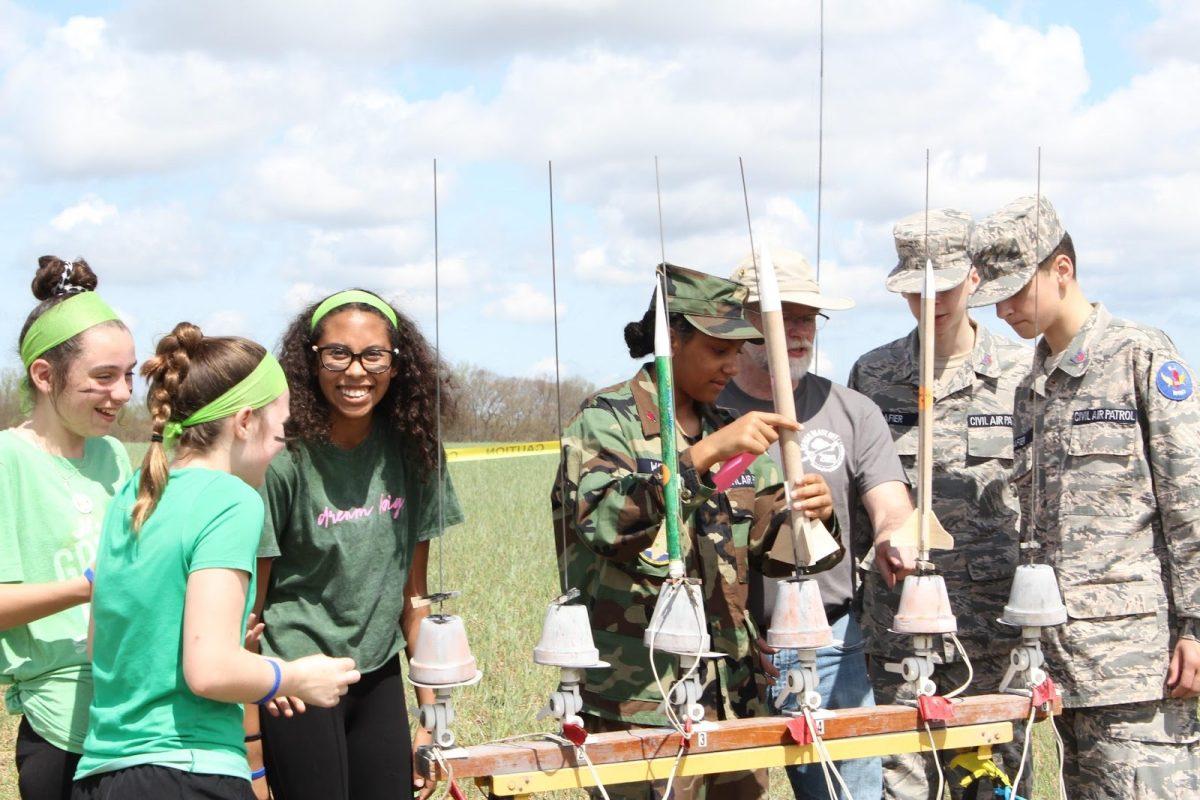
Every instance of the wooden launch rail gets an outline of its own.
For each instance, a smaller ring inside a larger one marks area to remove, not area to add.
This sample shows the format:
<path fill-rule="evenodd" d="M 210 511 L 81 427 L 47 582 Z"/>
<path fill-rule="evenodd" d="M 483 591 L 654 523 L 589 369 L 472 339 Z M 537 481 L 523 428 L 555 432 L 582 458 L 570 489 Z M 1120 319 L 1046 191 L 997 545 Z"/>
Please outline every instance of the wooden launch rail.
<path fill-rule="evenodd" d="M 549 741 L 534 740 L 478 745 L 458 752 L 466 754 L 446 760 L 455 781 L 473 780 L 487 795 L 525 797 L 540 792 L 596 786 L 596 778 L 574 749 Z M 795 745 L 787 729 L 788 717 L 746 719 L 715 723 L 710 730 L 695 733 L 678 767 L 677 775 L 695 775 L 813 763 L 819 760 L 814 744 Z M 931 741 L 914 708 L 895 705 L 818 712 L 818 723 L 823 726 L 822 738 L 833 760 L 931 750 Z M 591 735 L 585 749 L 601 782 L 606 785 L 668 778 L 681 742 L 680 735 L 667 727 Z M 977 749 L 987 753 L 993 745 L 1013 740 L 1013 724 L 1021 725 L 1029 718 L 1030 700 L 1022 696 L 993 694 L 954 699 L 954 719 L 947 723 L 931 723 L 933 744 L 939 750 Z M 425 752 L 417 765 L 423 775 L 439 781 L 447 779 L 444 769 Z M 1050 713 L 1061 713 L 1061 703 L 1056 697 Z"/>

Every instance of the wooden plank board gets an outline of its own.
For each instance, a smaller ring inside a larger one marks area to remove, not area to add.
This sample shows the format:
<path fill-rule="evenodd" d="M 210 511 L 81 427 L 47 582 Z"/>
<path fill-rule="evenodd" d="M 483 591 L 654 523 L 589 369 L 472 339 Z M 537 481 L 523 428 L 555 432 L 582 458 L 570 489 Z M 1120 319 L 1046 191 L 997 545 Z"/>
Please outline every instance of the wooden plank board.
<path fill-rule="evenodd" d="M 576 760 L 574 750 L 549 741 L 521 741 L 509 743 L 485 744 L 465 748 L 465 755 L 450 760 L 454 776 L 459 779 L 535 771 L 551 771 L 584 765 Z M 591 735 L 587 742 L 587 754 L 595 765 L 673 757 L 679 748 L 681 736 L 670 728 L 649 728 Z M 832 740 L 889 733 L 923 730 L 914 707 L 890 705 L 873 707 L 824 711 L 824 740 Z M 690 752 L 713 752 L 792 744 L 785 717 L 762 717 L 719 722 L 706 733 L 703 747 L 693 735 Z M 1030 698 L 1014 695 L 989 694 L 953 699 L 955 715 L 950 727 L 993 722 L 1026 720 L 1030 709 Z M 432 759 L 420 758 L 418 767 L 423 774 L 436 780 L 445 778 L 441 769 Z M 1051 713 L 1061 713 L 1061 702 L 1056 698 Z"/>

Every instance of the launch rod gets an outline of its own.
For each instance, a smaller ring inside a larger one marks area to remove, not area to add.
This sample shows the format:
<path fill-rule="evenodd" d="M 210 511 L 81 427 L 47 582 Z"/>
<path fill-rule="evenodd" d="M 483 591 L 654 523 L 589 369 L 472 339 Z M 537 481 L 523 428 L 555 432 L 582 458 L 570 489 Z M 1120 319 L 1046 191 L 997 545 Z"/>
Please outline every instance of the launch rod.
<path fill-rule="evenodd" d="M 655 364 L 660 423 L 661 456 L 663 468 L 665 502 L 664 507 L 669 562 L 668 573 L 671 578 L 682 578 L 684 574 L 679 535 L 680 497 L 676 440 L 676 422 L 669 323 L 666 308 L 666 278 L 665 265 L 657 274 L 655 297 Z"/>

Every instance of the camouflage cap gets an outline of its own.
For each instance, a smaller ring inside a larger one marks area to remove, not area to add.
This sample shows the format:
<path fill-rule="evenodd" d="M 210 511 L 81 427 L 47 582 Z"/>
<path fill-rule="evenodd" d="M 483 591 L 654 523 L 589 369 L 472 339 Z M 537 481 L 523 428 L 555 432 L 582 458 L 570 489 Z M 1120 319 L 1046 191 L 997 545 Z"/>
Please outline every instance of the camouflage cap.
<path fill-rule="evenodd" d="M 762 340 L 762 333 L 744 317 L 744 311 L 747 289 L 739 283 L 671 264 L 661 264 L 660 269 L 665 268 L 667 281 L 667 308 L 670 313 L 682 313 L 687 321 L 703 333 L 720 339 L 737 340 Z"/>
<path fill-rule="evenodd" d="M 819 309 L 842 310 L 854 307 L 855 303 L 852 299 L 821 294 L 814 271 L 803 255 L 795 251 L 784 249 L 771 249 L 770 253 L 775 270 L 781 301 L 795 303 Z M 747 255 L 739 264 L 730 277 L 748 288 L 747 303 L 759 302 L 757 275 L 753 256 Z"/>
<path fill-rule="evenodd" d="M 933 263 L 935 292 L 949 290 L 961 284 L 969 275 L 971 263 L 967 246 L 974 226 L 970 215 L 959 210 L 942 208 L 928 211 L 928 251 L 926 247 L 926 211 L 921 211 L 907 216 L 894 225 L 893 234 L 899 262 L 887 277 L 886 288 L 894 293 L 920 293 L 923 287 L 924 271 L 927 257 Z"/>
<path fill-rule="evenodd" d="M 973 262 L 981 276 L 981 284 L 968 303 L 972 307 L 996 304 L 1014 295 L 1029 283 L 1037 267 L 1062 241 L 1065 231 L 1050 201 L 1044 196 L 1040 197 L 1040 207 L 1034 195 L 1016 199 L 981 221 L 973 234 L 970 247 Z"/>

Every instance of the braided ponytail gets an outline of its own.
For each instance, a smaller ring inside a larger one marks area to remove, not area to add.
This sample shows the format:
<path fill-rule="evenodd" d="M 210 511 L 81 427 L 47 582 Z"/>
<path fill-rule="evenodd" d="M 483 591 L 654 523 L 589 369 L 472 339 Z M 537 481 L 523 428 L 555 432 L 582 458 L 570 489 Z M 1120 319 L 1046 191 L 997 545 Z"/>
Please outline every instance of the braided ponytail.
<path fill-rule="evenodd" d="M 256 343 L 239 337 L 206 337 L 199 327 L 189 322 L 181 322 L 159 341 L 154 356 L 144 363 L 140 371 L 148 382 L 147 404 L 152 423 L 151 441 L 142 462 L 138 493 L 132 511 L 132 530 L 139 532 L 158 504 L 169 480 L 169 461 L 163 439 L 163 433 L 168 422 L 184 420 L 249 375 L 266 354 L 266 350 Z M 186 428 L 179 440 L 179 450 L 200 453 L 208 449 L 220 436 L 225 420 L 215 420 Z"/>

